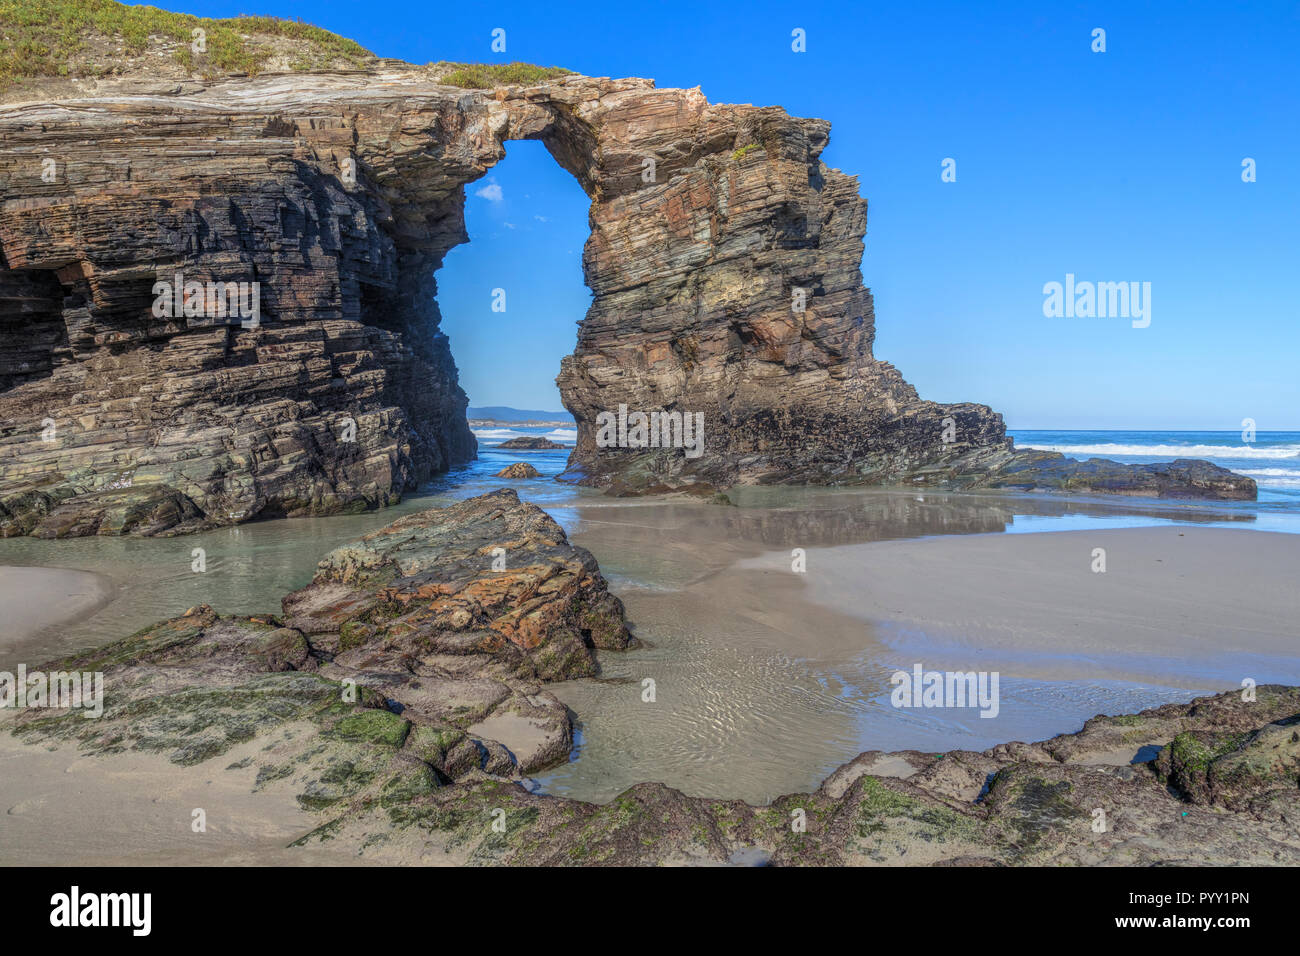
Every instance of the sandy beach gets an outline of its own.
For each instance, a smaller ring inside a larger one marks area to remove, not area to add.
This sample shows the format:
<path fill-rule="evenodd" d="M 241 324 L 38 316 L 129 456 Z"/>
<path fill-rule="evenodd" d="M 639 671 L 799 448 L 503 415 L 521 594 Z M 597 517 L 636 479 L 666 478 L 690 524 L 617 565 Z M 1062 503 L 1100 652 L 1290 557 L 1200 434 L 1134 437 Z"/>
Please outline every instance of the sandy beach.
<path fill-rule="evenodd" d="M 157 754 L 133 753 L 85 757 L 69 746 L 53 750 L 26 745 L 8 733 L 3 716 L 0 721 L 0 865 L 136 865 L 159 866 L 198 865 L 337 865 L 355 862 L 349 856 L 318 847 L 287 849 L 288 844 L 319 824 L 316 819 L 297 805 L 291 793 L 273 789 L 253 792 L 257 769 L 244 760 L 264 745 L 255 740 L 216 761 L 184 768 Z M 195 809 L 205 811 L 206 831 L 194 831 Z"/>
<path fill-rule="evenodd" d="M 981 750 L 1009 740 L 1034 741 L 1075 730 L 1096 713 L 1118 714 L 1241 686 L 1242 679 L 1299 683 L 1300 616 L 1285 574 L 1300 560 L 1300 536 L 1182 525 L 1030 534 L 963 534 L 845 544 L 843 523 L 736 514 L 734 508 L 689 516 L 665 506 L 587 510 L 577 539 L 629 582 L 619 591 L 631 619 L 654 646 L 632 654 L 601 654 L 605 682 L 573 681 L 552 688 L 580 717 L 581 759 L 542 778 L 547 788 L 584 799 L 606 800 L 637 781 L 659 779 L 692 794 L 762 801 L 814 784 L 851 754 L 872 749 Z M 1000 671 L 1002 707 L 996 719 L 980 719 L 971 711 L 894 709 L 889 703 L 890 674 L 920 662 L 928 669 Z M 638 706 L 641 680 L 656 679 L 657 706 Z M 1107 572 L 1090 571 L 1095 547 L 1107 548 Z M 806 551 L 806 573 L 791 571 L 795 546 Z M 647 577 L 672 586 L 646 586 Z"/>
<path fill-rule="evenodd" d="M 107 575 L 94 572 L 61 568 L 0 566 L 0 610 L 4 623 L 0 633 L 0 654 L 37 637 L 47 630 L 87 618 L 116 598 L 118 591 L 116 583 Z"/>
<path fill-rule="evenodd" d="M 783 793 L 812 789 L 833 769 L 866 749 L 979 750 L 1007 740 L 1038 740 L 1076 729 L 1095 712 L 1121 713 L 1239 686 L 1242 678 L 1299 684 L 1300 602 L 1287 577 L 1300 563 L 1300 536 L 1184 525 L 1025 534 L 966 534 L 845 544 L 843 530 L 741 514 L 735 509 L 661 503 L 584 509 L 574 538 L 601 559 L 645 647 L 629 652 L 601 652 L 602 676 L 547 687 L 578 714 L 579 759 L 538 777 L 546 791 L 602 802 L 639 781 L 661 781 L 692 795 L 740 797 L 756 805 Z M 144 753 L 93 757 L 26 746 L 4 733 L 1 745 L 0 840 L 7 864 L 59 846 L 82 862 L 265 862 L 300 859 L 282 847 L 315 824 L 287 792 L 253 790 L 248 771 L 226 769 L 239 754 L 185 769 Z M 1003 704 L 996 720 L 980 720 L 972 713 L 905 713 L 888 706 L 889 673 L 914 662 L 938 669 L 1001 671 Z M 104 593 L 96 575 L 7 568 L 0 614 L 23 621 L 23 634 L 58 623 L 49 608 L 72 613 L 64 601 L 33 600 L 33 593 L 81 596 L 75 613 L 85 614 Z M 203 807 L 213 823 L 207 835 L 191 834 L 188 822 L 193 807 Z M 640 703 L 642 680 L 658 682 L 655 706 Z M 806 572 L 791 570 L 792 547 L 806 549 Z M 1106 571 L 1093 572 L 1095 548 L 1105 548 Z"/>
<path fill-rule="evenodd" d="M 924 652 L 928 663 L 967 670 L 977 662 L 1021 676 L 1054 681 L 1102 677 L 1184 686 L 1187 679 L 1226 682 L 1237 669 L 1243 677 L 1292 683 L 1300 680 L 1300 592 L 1286 584 L 1290 571 L 1300 566 L 1300 536 L 1230 529 L 1165 527 L 936 538 L 810 550 L 805 599 L 879 626 L 879 638 L 903 657 Z M 788 555 L 773 554 L 741 564 L 780 579 L 790 571 Z"/>

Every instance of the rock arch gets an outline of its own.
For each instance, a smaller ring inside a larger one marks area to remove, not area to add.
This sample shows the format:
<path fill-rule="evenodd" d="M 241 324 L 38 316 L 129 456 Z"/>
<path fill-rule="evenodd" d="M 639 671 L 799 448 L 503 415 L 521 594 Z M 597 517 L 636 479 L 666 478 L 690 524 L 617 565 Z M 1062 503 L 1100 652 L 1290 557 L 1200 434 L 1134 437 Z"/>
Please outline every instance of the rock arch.
<path fill-rule="evenodd" d="M 450 349 L 438 326 L 435 274 L 449 248 L 465 240 L 463 190 L 503 157 L 508 139 L 539 139 L 593 200 L 583 269 L 594 299 L 557 381 L 580 432 L 568 477 L 637 491 L 692 483 L 898 481 L 925 484 L 1063 484 L 1051 460 L 1014 454 L 999 416 L 983 405 L 923 402 L 894 368 L 873 358 L 874 314 L 860 271 L 867 212 L 855 179 L 820 162 L 830 124 L 791 116 L 778 107 L 709 104 L 698 90 L 657 90 L 648 80 L 569 76 L 537 86 L 468 91 L 439 85 L 420 69 L 392 67 L 373 73 L 240 77 L 182 86 L 136 78 L 100 83 L 91 95 L 52 102 L 12 102 L 0 111 L 0 326 L 6 334 L 0 349 L 0 528 L 6 534 L 152 533 L 265 517 L 381 507 L 432 474 L 475 455 Z M 620 406 L 704 413 L 706 453 L 690 460 L 678 450 L 601 449 L 595 442 L 595 417 Z M 178 272 L 187 280 L 259 282 L 262 322 L 253 330 L 210 316 L 154 316 L 153 283 Z M 1148 472 L 1142 480 L 1156 493 L 1188 482 Z M 342 439 L 344 420 L 355 422 L 356 441 Z M 1245 497 L 1243 483 L 1221 496 Z"/>

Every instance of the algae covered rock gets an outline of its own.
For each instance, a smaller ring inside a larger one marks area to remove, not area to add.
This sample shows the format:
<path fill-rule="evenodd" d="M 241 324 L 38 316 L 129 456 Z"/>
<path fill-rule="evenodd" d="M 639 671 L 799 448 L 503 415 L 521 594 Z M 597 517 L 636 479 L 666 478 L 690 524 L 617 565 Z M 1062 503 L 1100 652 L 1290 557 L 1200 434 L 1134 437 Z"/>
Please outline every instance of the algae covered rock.
<path fill-rule="evenodd" d="M 401 519 L 324 557 L 313 584 L 284 598 L 285 615 L 223 615 L 203 604 L 119 641 L 46 665 L 49 670 L 103 671 L 106 691 L 103 717 L 89 722 L 76 713 L 33 711 L 17 714 L 14 731 L 29 742 L 68 742 L 94 755 L 136 750 L 162 754 L 176 764 L 191 765 L 226 756 L 233 766 L 258 765 L 256 788 L 287 787 L 307 810 L 344 813 L 371 800 L 391 808 L 457 779 L 513 779 L 567 759 L 574 741 L 570 713 L 540 682 L 596 673 L 593 647 L 623 648 L 631 642 L 620 601 L 609 593 L 592 555 L 569 544 L 563 531 L 547 514 L 506 490 Z"/>
<path fill-rule="evenodd" d="M 1265 807 L 1275 803 L 1274 797 L 1290 800 L 1294 812 L 1300 810 L 1300 718 L 1299 714 L 1247 732 L 1227 732 L 1210 730 L 1188 731 L 1175 738 L 1156 760 L 1155 766 L 1162 779 L 1193 803 L 1247 812 L 1257 805 Z"/>

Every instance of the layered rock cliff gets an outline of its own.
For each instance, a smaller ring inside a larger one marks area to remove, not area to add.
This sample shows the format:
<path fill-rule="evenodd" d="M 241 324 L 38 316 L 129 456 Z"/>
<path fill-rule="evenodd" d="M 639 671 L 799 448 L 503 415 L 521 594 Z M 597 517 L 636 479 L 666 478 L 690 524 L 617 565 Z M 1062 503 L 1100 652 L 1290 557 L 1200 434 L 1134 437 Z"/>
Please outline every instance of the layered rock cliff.
<path fill-rule="evenodd" d="M 434 275 L 449 248 L 464 241 L 464 188 L 502 158 L 507 139 L 539 139 L 593 200 L 583 269 L 595 299 L 557 381 L 579 430 L 568 478 L 590 484 L 637 488 L 748 482 L 894 482 L 962 487 L 1038 487 L 1253 499 L 1254 483 L 1203 463 L 1172 467 L 1078 466 L 1054 455 L 1015 453 L 999 416 L 984 405 L 927 403 L 891 365 L 873 358 L 873 304 L 859 272 L 867 212 L 855 179 L 820 162 L 830 124 L 769 107 L 709 104 L 698 90 L 657 90 L 648 80 L 566 76 L 536 85 L 470 91 L 443 85 L 431 71 L 401 65 L 361 72 L 239 77 L 192 82 L 131 77 L 82 84 L 53 98 L 12 91 L 0 115 L 0 526 L 5 534 L 159 533 L 265 517 L 376 507 L 476 452 L 447 339 L 440 332 Z M 621 408 L 702 415 L 704 445 L 695 457 L 673 448 L 601 447 L 598 419 Z M 260 291 L 258 323 L 219 314 L 213 283 L 246 283 Z M 203 285 L 166 314 L 157 283 Z"/>

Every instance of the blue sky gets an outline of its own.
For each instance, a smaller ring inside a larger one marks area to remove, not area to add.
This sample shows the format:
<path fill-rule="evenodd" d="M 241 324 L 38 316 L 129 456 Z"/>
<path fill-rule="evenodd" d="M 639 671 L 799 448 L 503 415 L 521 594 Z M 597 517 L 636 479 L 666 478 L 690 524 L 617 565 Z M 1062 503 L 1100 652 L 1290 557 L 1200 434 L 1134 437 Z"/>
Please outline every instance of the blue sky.
<path fill-rule="evenodd" d="M 773 105 L 834 123 L 825 162 L 857 176 L 871 204 L 863 274 L 877 301 L 877 357 L 894 363 L 927 399 L 987 402 L 1017 428 L 1234 428 L 1251 416 L 1262 430 L 1300 428 L 1300 314 L 1296 286 L 1300 267 L 1300 3 L 1060 3 L 794 4 L 518 3 L 433 5 L 402 0 L 175 2 L 173 8 L 211 17 L 251 13 L 298 17 L 351 37 L 378 54 L 411 60 L 522 61 L 564 66 L 590 75 L 652 76 L 661 87 L 699 85 L 711 101 Z M 559 408 L 553 381 L 589 299 L 580 274 L 588 201 L 537 143 L 514 143 L 490 177 L 471 186 L 466 215 L 471 243 L 452 251 L 438 277 L 444 321 L 472 403 Z M 1044 318 L 1042 286 L 1068 273 L 1082 280 L 1151 282 L 1151 325 L 1137 330 L 1123 318 Z M 957 161 L 957 182 L 940 182 L 940 163 L 949 156 Z M 491 312 L 491 288 L 507 288 L 508 311 Z M 491 30 L 507 30 L 507 53 L 491 53 Z M 806 30 L 807 53 L 791 52 L 791 30 Z M 1242 183 L 1240 163 L 1256 160 L 1258 181 Z M 1092 30 L 1106 29 L 1106 53 L 1092 53 Z M 488 184 L 500 187 L 500 198 L 473 195 Z"/>

